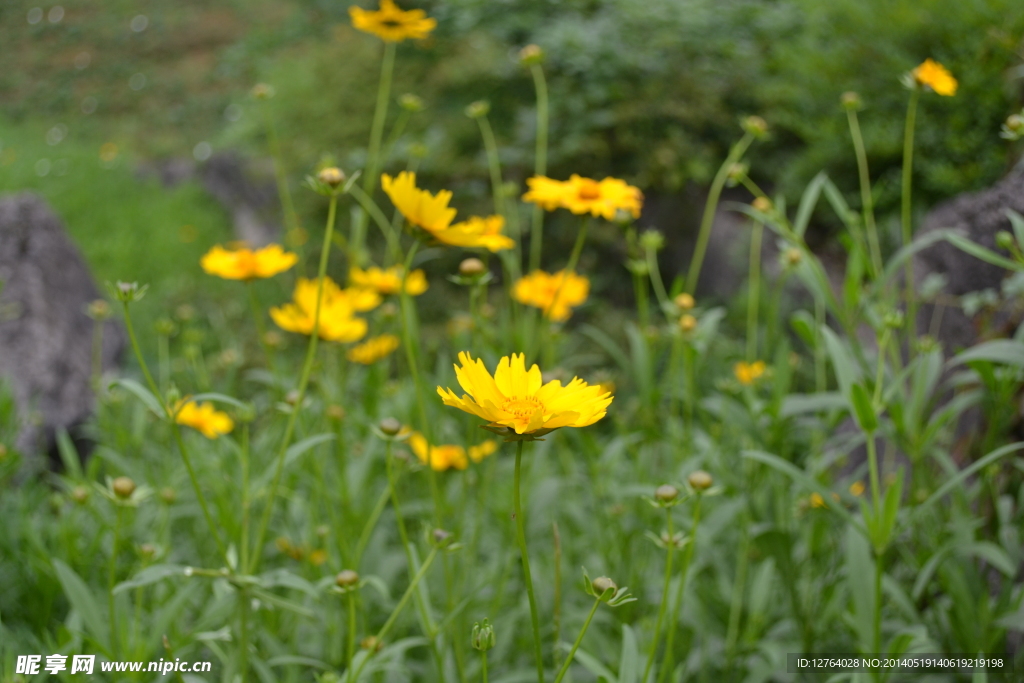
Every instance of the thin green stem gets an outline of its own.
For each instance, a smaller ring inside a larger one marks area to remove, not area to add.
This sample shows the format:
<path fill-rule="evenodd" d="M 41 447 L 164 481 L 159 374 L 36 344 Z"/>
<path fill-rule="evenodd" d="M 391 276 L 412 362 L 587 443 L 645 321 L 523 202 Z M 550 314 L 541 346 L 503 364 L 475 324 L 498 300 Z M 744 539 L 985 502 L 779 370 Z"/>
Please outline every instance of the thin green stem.
<path fill-rule="evenodd" d="M 352 561 L 354 567 L 358 568 L 363 554 L 375 527 L 390 497 L 390 492 L 389 488 L 385 488 L 382 492 L 369 517 L 359 538 Z"/>
<path fill-rule="evenodd" d="M 332 240 L 337 208 L 337 194 L 331 194 L 328 215 L 318 272 L 317 300 L 314 309 L 314 320 L 312 329 L 295 401 L 291 410 L 276 461 L 274 475 L 256 538 L 252 560 L 252 565 L 249 569 L 250 574 L 255 573 L 262 555 L 261 548 L 268 528 L 273 507 L 281 482 L 287 450 L 290 444 L 305 395 L 316 352 L 319 336 L 321 311 L 323 302 L 325 278 Z"/>
<path fill-rule="evenodd" d="M 481 650 L 481 663 L 482 679 L 482 683 L 488 683 L 488 673 L 487 654 L 487 650 Z"/>
<path fill-rule="evenodd" d="M 129 337 L 132 348 L 148 386 L 156 399 L 166 411 L 167 407 L 160 391 L 149 370 L 142 353 L 135 333 L 130 314 L 129 302 L 123 302 L 124 310 L 125 324 Z"/>
<path fill-rule="evenodd" d="M 667 310 L 669 310 L 669 298 L 663 282 L 657 257 L 657 252 L 653 249 L 646 249 L 646 258 L 650 280 L 662 311 L 667 316 Z"/>
<path fill-rule="evenodd" d="M 697 539 L 697 531 L 700 519 L 701 497 L 698 493 L 694 506 L 692 526 L 685 553 L 681 570 L 680 584 L 677 592 L 675 601 L 670 616 L 662 667 L 658 677 L 659 683 L 668 679 L 669 673 L 674 664 L 674 654 L 673 649 L 675 635 L 683 602 L 687 579 Z"/>
<path fill-rule="evenodd" d="M 577 650 L 582 641 L 597 610 L 601 603 L 600 597 L 597 597 L 585 621 L 577 638 L 559 672 L 555 679 L 554 683 L 560 683 L 567 673 Z"/>
<path fill-rule="evenodd" d="M 738 162 L 752 142 L 755 137 L 750 133 L 746 133 L 732 148 L 729 154 L 713 180 L 705 206 L 697 241 L 686 281 L 685 292 L 693 294 L 697 286 L 702 265 L 705 255 L 715 214 L 722 190 L 733 165 Z"/>
<path fill-rule="evenodd" d="M 108 600 L 110 627 L 110 645 L 114 656 L 118 658 L 120 650 L 114 589 L 116 581 L 117 553 L 120 542 L 120 537 L 122 522 L 122 505 L 117 505 L 113 533 L 110 564 L 108 574 Z"/>
<path fill-rule="evenodd" d="M 356 631 L 357 626 L 356 617 L 356 608 L 355 591 L 350 591 L 348 595 L 348 627 L 346 637 L 346 666 L 351 670 L 352 665 L 355 655 Z"/>
<path fill-rule="evenodd" d="M 862 203 L 862 213 L 867 235 L 874 278 L 880 276 L 883 270 L 882 258 L 873 208 L 873 200 L 866 151 L 856 111 L 851 108 L 846 110 L 857 161 Z"/>
<path fill-rule="evenodd" d="M 669 598 L 673 559 L 675 547 L 673 533 L 672 512 L 670 507 L 665 507 L 668 541 L 667 557 L 665 566 L 664 583 L 662 598 L 660 602 L 650 650 L 641 683 L 647 683 L 655 658 Z"/>
<path fill-rule="evenodd" d="M 252 282 L 247 280 L 246 285 L 251 312 L 257 332 L 260 344 L 265 355 L 269 369 L 274 373 L 274 358 L 273 351 L 266 339 L 266 329 L 263 318 L 263 309 L 259 301 L 258 295 Z"/>
<path fill-rule="evenodd" d="M 542 67 L 538 64 L 533 64 L 530 68 L 534 83 L 537 101 L 537 118 L 536 125 L 537 129 L 534 176 L 545 176 L 547 172 L 548 135 L 549 113 L 548 94 L 545 76 Z M 542 251 L 544 210 L 539 206 L 535 204 L 532 211 L 530 257 L 530 273 L 540 268 Z"/>
<path fill-rule="evenodd" d="M 180 453 L 187 470 L 197 498 L 211 533 L 216 543 L 225 567 L 231 567 L 226 548 L 217 529 L 218 529 L 209 510 L 205 497 L 202 493 L 201 488 L 179 428 L 177 424 L 172 422 L 171 426 L 174 437 Z"/>
<path fill-rule="evenodd" d="M 747 567 L 749 556 L 749 545 L 748 522 L 746 511 L 743 512 L 742 534 L 737 555 L 736 573 L 731 600 L 725 647 L 730 669 L 734 658 L 736 642 L 738 638 L 740 618 L 742 610 L 742 605 L 745 588 Z"/>
<path fill-rule="evenodd" d="M 394 226 L 389 222 L 381 209 L 369 194 L 354 184 L 350 189 L 350 193 L 364 209 L 374 220 L 385 237 L 391 257 L 397 262 L 401 260 L 401 254 L 398 234 Z M 352 257 L 350 254 L 350 266 L 356 264 L 351 261 Z"/>
<path fill-rule="evenodd" d="M 495 137 L 487 116 L 480 116 L 476 118 L 480 129 L 486 152 L 491 180 L 494 206 L 497 214 L 505 217 L 506 215 L 499 155 Z"/>
<path fill-rule="evenodd" d="M 558 645 L 560 640 L 561 624 L 562 600 L 562 550 L 560 534 L 557 522 L 553 522 L 552 526 L 554 542 L 554 586 L 553 627 L 554 652 L 553 657 L 555 666 L 558 666 Z"/>
<path fill-rule="evenodd" d="M 514 515 L 516 520 L 517 540 L 520 551 L 524 576 L 524 581 L 529 601 L 534 641 L 534 650 L 538 679 L 538 683 L 544 683 L 544 669 L 541 648 L 539 617 L 529 561 L 524 526 L 524 517 L 522 512 L 520 491 L 521 477 L 521 463 L 524 443 L 521 439 L 517 444 L 513 488 Z"/>
<path fill-rule="evenodd" d="M 761 270 L 761 248 L 764 224 L 758 221 L 754 226 L 751 239 L 749 263 L 749 283 L 747 321 L 747 344 L 746 353 L 747 359 L 750 363 L 757 358 L 758 340 L 758 318 L 760 298 Z"/>
<path fill-rule="evenodd" d="M 880 410 L 882 406 L 882 397 L 884 377 L 885 359 L 885 355 L 890 335 L 890 329 L 886 328 L 878 339 L 877 362 L 875 384 L 873 399 L 873 406 L 876 411 Z"/>
<path fill-rule="evenodd" d="M 250 448 L 249 425 L 247 421 L 242 428 L 241 458 L 242 484 L 242 522 L 240 542 L 240 567 L 244 570 L 248 565 L 248 549 L 250 525 Z"/>
<path fill-rule="evenodd" d="M 912 176 L 916 113 L 920 90 L 916 86 L 912 91 L 908 106 L 905 125 L 901 195 L 901 224 L 902 246 L 906 247 L 912 240 L 911 210 Z M 906 317 L 909 354 L 913 357 L 916 338 L 916 303 L 915 299 L 913 259 L 907 259 L 905 265 L 905 293 L 907 309 Z"/>
<path fill-rule="evenodd" d="M 872 491 L 873 514 L 877 517 L 881 514 L 881 501 L 879 472 L 877 460 L 877 450 L 873 431 L 866 434 L 870 480 Z"/>
<path fill-rule="evenodd" d="M 249 600 L 246 588 L 241 587 L 238 594 L 240 617 L 239 660 L 239 672 L 242 683 L 246 683 L 248 679 L 248 622 Z"/>

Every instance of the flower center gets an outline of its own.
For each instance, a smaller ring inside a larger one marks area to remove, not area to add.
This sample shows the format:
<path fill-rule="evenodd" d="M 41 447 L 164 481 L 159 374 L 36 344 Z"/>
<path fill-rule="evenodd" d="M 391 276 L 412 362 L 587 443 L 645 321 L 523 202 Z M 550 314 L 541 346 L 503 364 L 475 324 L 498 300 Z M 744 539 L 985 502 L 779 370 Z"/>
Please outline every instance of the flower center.
<path fill-rule="evenodd" d="M 584 184 L 579 188 L 578 193 L 579 198 L 585 200 L 597 200 L 601 195 L 600 189 L 597 183 L 592 181 Z"/>
<path fill-rule="evenodd" d="M 531 416 L 539 409 L 543 409 L 544 405 L 539 400 L 534 397 L 527 397 L 521 398 L 516 395 L 506 399 L 502 405 L 502 409 L 520 418 L 526 418 Z"/>
<path fill-rule="evenodd" d="M 390 18 L 385 19 L 381 20 L 381 24 L 385 27 L 390 28 L 398 28 L 402 26 L 402 23 L 398 19 Z"/>

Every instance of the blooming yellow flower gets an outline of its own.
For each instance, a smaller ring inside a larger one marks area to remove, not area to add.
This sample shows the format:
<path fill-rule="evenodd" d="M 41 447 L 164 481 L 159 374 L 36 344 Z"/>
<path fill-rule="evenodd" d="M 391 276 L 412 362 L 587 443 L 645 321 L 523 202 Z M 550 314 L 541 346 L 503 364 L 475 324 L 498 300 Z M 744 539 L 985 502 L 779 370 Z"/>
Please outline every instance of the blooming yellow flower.
<path fill-rule="evenodd" d="M 379 10 L 375 11 L 365 10 L 356 6 L 350 6 L 349 11 L 353 27 L 364 32 L 371 33 L 388 42 L 400 42 L 410 38 L 423 40 L 436 26 L 436 20 L 427 16 L 423 10 L 416 9 L 403 12 L 392 0 L 380 0 Z"/>
<path fill-rule="evenodd" d="M 206 273 L 226 279 L 249 280 L 260 278 L 268 278 L 289 269 L 296 263 L 298 258 L 296 254 L 284 251 L 280 245 L 273 244 L 254 251 L 242 246 L 229 245 L 232 249 L 226 249 L 220 245 L 215 245 L 201 258 L 200 265 Z"/>
<path fill-rule="evenodd" d="M 504 218 L 498 214 L 487 217 L 472 216 L 466 221 L 457 223 L 444 230 L 435 232 L 432 235 L 441 242 L 450 245 L 471 248 L 481 247 L 493 252 L 514 248 L 516 242 L 502 233 L 505 223 Z"/>
<path fill-rule="evenodd" d="M 399 346 L 400 342 L 397 336 L 389 334 L 384 334 L 368 340 L 352 348 L 347 352 L 346 357 L 350 361 L 365 365 L 370 365 L 382 359 L 392 353 Z"/>
<path fill-rule="evenodd" d="M 571 314 L 571 308 L 578 306 L 585 302 L 589 293 L 589 279 L 572 272 L 560 271 L 552 275 L 539 269 L 519 279 L 513 287 L 513 296 L 518 302 L 542 309 L 546 317 L 558 323 L 569 318 Z"/>
<path fill-rule="evenodd" d="M 409 444 L 415 454 L 421 462 L 428 465 L 435 471 L 444 471 L 452 468 L 464 470 L 468 467 L 469 459 L 478 464 L 484 458 L 497 450 L 498 446 L 497 442 L 491 438 L 475 446 L 470 447 L 467 459 L 467 452 L 462 446 L 454 445 L 444 445 L 429 447 L 426 438 L 419 432 L 412 432 L 409 438 Z"/>
<path fill-rule="evenodd" d="M 752 384 L 763 375 L 766 369 L 766 364 L 762 361 L 757 361 L 750 363 L 743 361 L 735 363 L 733 370 L 736 378 L 741 384 L 748 386 Z"/>
<path fill-rule="evenodd" d="M 639 217 L 643 201 L 643 194 L 638 188 L 628 185 L 624 180 L 608 177 L 599 181 L 573 174 L 568 181 L 557 181 L 541 176 L 528 179 L 527 184 L 530 189 L 523 197 L 524 201 L 536 203 L 547 210 L 565 208 L 576 214 L 590 214 L 613 220 L 619 211 L 626 211 L 635 218 Z"/>
<path fill-rule="evenodd" d="M 917 84 L 929 87 L 937 94 L 943 96 L 954 96 L 959 83 L 943 65 L 928 58 L 911 72 L 914 80 Z"/>
<path fill-rule="evenodd" d="M 599 386 L 592 386 L 576 377 L 563 387 L 560 380 L 554 380 L 542 385 L 542 374 L 537 364 L 526 370 L 524 353 L 503 357 L 499 362 L 493 378 L 479 358 L 475 360 L 466 352 L 459 352 L 460 366 L 454 366 L 460 386 L 468 393 L 460 398 L 449 389 L 436 388 L 445 404 L 475 415 L 488 421 L 487 429 L 511 438 L 517 435 L 542 436 L 559 427 L 582 427 L 590 425 L 604 417 L 614 397 Z"/>
<path fill-rule="evenodd" d="M 382 174 L 382 187 L 396 207 L 409 222 L 432 233 L 443 231 L 449 227 L 457 212 L 454 208 L 447 206 L 453 194 L 446 190 L 439 190 L 436 195 L 416 187 L 416 173 L 402 171 L 395 179 L 387 174 Z"/>
<path fill-rule="evenodd" d="M 354 316 L 355 310 L 365 310 L 355 305 L 365 306 L 368 300 L 360 292 L 367 292 L 377 298 L 379 304 L 379 296 L 368 290 L 342 290 L 331 278 L 326 278 L 324 283 L 318 332 L 319 337 L 325 340 L 346 343 L 357 341 L 366 335 L 368 325 L 366 320 Z M 315 320 L 318 281 L 301 278 L 297 281 L 293 296 L 293 302 L 270 310 L 271 317 L 278 326 L 287 331 L 303 334 L 312 334 Z"/>
<path fill-rule="evenodd" d="M 865 487 L 863 483 L 859 481 L 855 481 L 849 486 L 849 491 L 853 496 L 858 497 L 862 495 L 865 491 Z"/>
<path fill-rule="evenodd" d="M 177 424 L 188 426 L 198 430 L 208 439 L 214 439 L 233 430 L 234 422 L 226 413 L 216 410 L 213 404 L 209 402 L 200 404 L 190 401 L 186 398 L 181 400 L 174 406 L 175 420 Z"/>
<path fill-rule="evenodd" d="M 402 286 L 402 266 L 394 266 L 384 269 L 375 266 L 364 270 L 356 267 L 350 268 L 349 279 L 352 286 L 373 290 L 382 295 L 398 294 Z M 405 292 L 412 296 L 418 296 L 427 290 L 428 284 L 423 270 L 413 270 L 405 281 Z"/>

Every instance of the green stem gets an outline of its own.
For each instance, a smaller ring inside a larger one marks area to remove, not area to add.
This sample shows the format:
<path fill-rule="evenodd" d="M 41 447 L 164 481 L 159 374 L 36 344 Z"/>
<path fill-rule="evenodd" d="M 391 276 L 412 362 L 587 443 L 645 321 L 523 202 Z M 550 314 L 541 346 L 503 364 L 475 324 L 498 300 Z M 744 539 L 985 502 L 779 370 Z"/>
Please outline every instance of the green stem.
<path fill-rule="evenodd" d="M 248 611 L 249 609 L 247 591 L 244 587 L 239 589 L 238 600 L 239 598 L 240 619 L 239 658 L 239 672 L 242 683 L 247 682 L 248 666 Z"/>
<path fill-rule="evenodd" d="M 557 522 L 553 522 L 554 552 L 554 597 L 553 616 L 554 648 L 553 657 L 555 665 L 558 666 L 558 645 L 560 640 L 562 601 L 562 550 L 560 534 Z"/>
<path fill-rule="evenodd" d="M 761 247 L 764 225 L 760 222 L 755 222 L 751 239 L 749 268 L 750 276 L 748 299 L 747 324 L 747 344 L 746 355 L 749 362 L 753 361 L 757 358 L 758 338 L 758 318 L 760 297 L 761 267 Z"/>
<path fill-rule="evenodd" d="M 890 331 L 887 327 L 880 336 L 878 341 L 877 358 L 877 364 L 874 393 L 873 398 L 873 407 L 876 412 L 880 411 L 882 406 L 882 398 L 884 377 L 885 355 L 890 335 Z"/>
<path fill-rule="evenodd" d="M 399 236 L 396 230 L 370 195 L 354 184 L 350 189 L 350 193 L 370 216 L 374 219 L 384 236 L 392 259 L 396 262 L 401 260 Z M 350 254 L 350 266 L 355 265 Z"/>
<path fill-rule="evenodd" d="M 129 337 L 132 348 L 148 386 L 156 399 L 166 411 L 167 407 L 161 393 L 150 372 L 144 358 L 135 333 L 130 314 L 129 302 L 123 302 L 124 310 L 125 324 Z"/>
<path fill-rule="evenodd" d="M 669 308 L 669 298 L 663 282 L 657 257 L 657 252 L 653 249 L 646 249 L 646 257 L 650 279 L 655 293 L 662 311 L 667 316 L 666 312 Z"/>
<path fill-rule="evenodd" d="M 873 432 L 865 432 L 866 439 L 871 488 L 872 492 L 873 513 L 877 519 L 881 513 L 880 483 L 877 459 L 877 450 Z"/>
<path fill-rule="evenodd" d="M 670 617 L 662 668 L 658 678 L 659 683 L 666 680 L 674 664 L 674 656 L 673 649 L 675 634 L 683 601 L 687 580 L 697 538 L 697 531 L 700 519 L 700 511 L 701 497 L 698 493 L 694 506 L 692 527 L 681 569 L 681 578 L 679 587 Z"/>
<path fill-rule="evenodd" d="M 375 527 L 390 497 L 390 490 L 385 488 L 374 507 L 358 540 L 352 562 L 354 567 L 358 568 L 363 554 Z"/>
<path fill-rule="evenodd" d="M 530 67 L 534 83 L 537 101 L 537 135 L 536 140 L 534 176 L 545 176 L 547 171 L 547 159 L 549 115 L 548 94 L 545 76 L 543 70 L 539 64 L 534 64 Z M 530 256 L 530 272 L 540 269 L 543 237 L 543 224 L 544 212 L 541 206 L 534 204 L 532 214 Z"/>
<path fill-rule="evenodd" d="M 274 371 L 274 358 L 272 349 L 266 340 L 266 330 L 263 318 L 263 309 L 260 303 L 252 281 L 247 281 L 246 284 L 251 311 L 261 346 L 266 358 L 268 366 L 273 373 Z"/>
<path fill-rule="evenodd" d="M 122 505 L 117 505 L 115 522 L 113 534 L 110 563 L 108 575 L 108 599 L 110 626 L 110 645 L 115 658 L 119 656 L 120 651 L 114 590 L 116 581 L 117 552 L 120 541 L 120 536 L 122 521 Z"/>
<path fill-rule="evenodd" d="M 486 116 L 478 116 L 477 120 L 483 139 L 487 157 L 492 187 L 493 200 L 496 214 L 506 216 L 499 155 L 497 146 L 493 131 Z"/>
<path fill-rule="evenodd" d="M 171 424 L 173 434 L 180 453 L 187 470 L 197 498 L 211 533 L 216 543 L 225 567 L 231 567 L 224 543 L 221 538 L 211 514 L 205 498 L 202 492 L 190 458 L 179 428 L 175 422 Z"/>
<path fill-rule="evenodd" d="M 326 270 L 331 247 L 337 207 L 337 194 L 331 194 L 328 215 L 318 272 L 317 300 L 314 309 L 314 321 L 294 405 L 290 413 L 275 465 L 275 471 L 269 495 L 266 501 L 252 556 L 252 565 L 249 569 L 250 574 L 255 573 L 262 555 L 261 548 L 268 528 L 273 507 L 281 482 L 287 450 L 290 444 L 305 395 L 316 352 L 319 336 L 321 311 L 323 300 Z"/>
<path fill-rule="evenodd" d="M 912 240 L 911 210 L 912 206 L 911 198 L 914 140 L 916 113 L 920 89 L 915 87 L 912 91 L 908 106 L 905 125 L 901 195 L 901 224 L 902 246 L 906 247 Z M 908 349 L 912 358 L 914 354 L 914 347 L 916 340 L 916 304 L 915 300 L 913 259 L 907 259 L 905 265 L 905 291 L 907 310 Z"/>
<path fill-rule="evenodd" d="M 520 439 L 517 444 L 513 486 L 514 508 L 514 513 L 516 521 L 517 539 L 521 555 L 525 586 L 528 594 L 534 640 L 534 650 L 538 679 L 538 683 L 544 683 L 544 671 L 541 648 L 539 617 L 530 568 L 524 526 L 524 519 L 521 507 L 520 485 L 521 481 L 521 464 L 524 442 Z"/>
<path fill-rule="evenodd" d="M 742 535 L 738 554 L 735 580 L 731 600 L 725 648 L 730 669 L 734 658 L 736 642 L 738 638 L 742 604 L 745 587 L 749 548 L 748 522 L 746 512 L 743 513 Z"/>
<path fill-rule="evenodd" d="M 242 430 L 241 457 L 242 481 L 242 523 L 240 543 L 240 567 L 244 570 L 248 565 L 248 549 L 250 525 L 250 457 L 249 423 L 244 423 Z"/>
<path fill-rule="evenodd" d="M 487 650 L 482 650 L 481 653 L 482 679 L 482 683 L 488 683 L 487 653 Z"/>
<path fill-rule="evenodd" d="M 671 575 L 675 544 L 673 538 L 673 529 L 671 508 L 666 507 L 667 530 L 669 542 L 665 569 L 663 593 L 660 603 L 655 625 L 654 633 L 649 654 L 642 678 L 640 683 L 647 683 L 649 674 L 655 659 L 670 592 Z"/>
<path fill-rule="evenodd" d="M 352 665 L 355 655 L 356 629 L 356 610 L 355 591 L 350 591 L 348 597 L 348 631 L 346 635 L 346 666 L 351 670 Z"/>
<path fill-rule="evenodd" d="M 856 111 L 848 108 L 847 113 L 849 125 L 854 146 L 858 167 L 862 205 L 862 211 L 869 244 L 871 261 L 875 278 L 881 275 L 883 268 L 881 252 L 873 208 L 873 202 L 868 165 L 865 148 Z"/>
<path fill-rule="evenodd" d="M 601 602 L 600 596 L 595 601 L 584 623 L 582 628 L 563 665 L 556 678 L 554 683 L 560 683 L 567 673 L 572 662 L 575 654 Z"/>
<path fill-rule="evenodd" d="M 688 274 L 686 283 L 685 292 L 693 294 L 696 288 L 706 251 L 715 214 L 721 193 L 728 176 L 730 170 L 734 164 L 738 162 L 754 139 L 752 133 L 746 133 L 732 148 L 729 154 L 713 180 L 703 214 L 697 241 Z"/>

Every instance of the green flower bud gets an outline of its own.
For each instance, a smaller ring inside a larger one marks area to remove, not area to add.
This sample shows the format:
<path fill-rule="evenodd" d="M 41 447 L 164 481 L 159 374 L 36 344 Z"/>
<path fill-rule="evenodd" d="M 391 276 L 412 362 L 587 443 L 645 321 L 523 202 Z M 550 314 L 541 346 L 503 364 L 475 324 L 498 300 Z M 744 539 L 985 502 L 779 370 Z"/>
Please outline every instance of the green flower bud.
<path fill-rule="evenodd" d="M 667 503 L 675 500 L 679 496 L 679 492 L 677 488 L 668 484 L 658 486 L 655 492 L 655 499 L 661 502 Z"/>
<path fill-rule="evenodd" d="M 392 417 L 388 417 L 381 420 L 378 425 L 381 432 L 388 436 L 394 436 L 398 435 L 402 428 L 402 425 L 400 421 Z"/>
<path fill-rule="evenodd" d="M 399 99 L 399 104 L 402 109 L 411 113 L 416 113 L 422 111 L 425 107 L 424 101 L 419 97 L 410 93 L 402 95 Z"/>
<path fill-rule="evenodd" d="M 348 589 L 358 585 L 360 578 L 357 572 L 350 570 L 343 570 L 336 575 L 335 579 L 335 583 L 339 588 Z"/>
<path fill-rule="evenodd" d="M 136 485 L 134 481 L 128 477 L 121 476 L 113 480 L 111 487 L 115 495 L 121 499 L 129 499 L 136 489 Z"/>
<path fill-rule="evenodd" d="M 704 491 L 710 488 L 713 484 L 713 480 L 710 474 L 702 470 L 697 470 L 689 475 L 687 481 L 692 488 L 697 491 Z"/>
<path fill-rule="evenodd" d="M 522 48 L 519 52 L 519 62 L 525 66 L 529 66 L 542 63 L 545 57 L 545 54 L 542 48 L 535 44 L 531 44 Z"/>
<path fill-rule="evenodd" d="M 480 100 L 472 103 L 466 107 L 465 114 L 470 118 L 477 119 L 485 116 L 489 113 L 490 105 L 488 101 L 484 100 Z"/>
<path fill-rule="evenodd" d="M 862 106 L 862 101 L 858 93 L 851 91 L 847 91 L 842 94 L 841 101 L 843 108 L 849 110 L 859 110 Z"/>
<path fill-rule="evenodd" d="M 472 631 L 472 645 L 476 650 L 484 652 L 493 648 L 496 644 L 496 640 L 494 630 L 486 617 L 482 623 L 478 622 L 474 624 Z"/>

